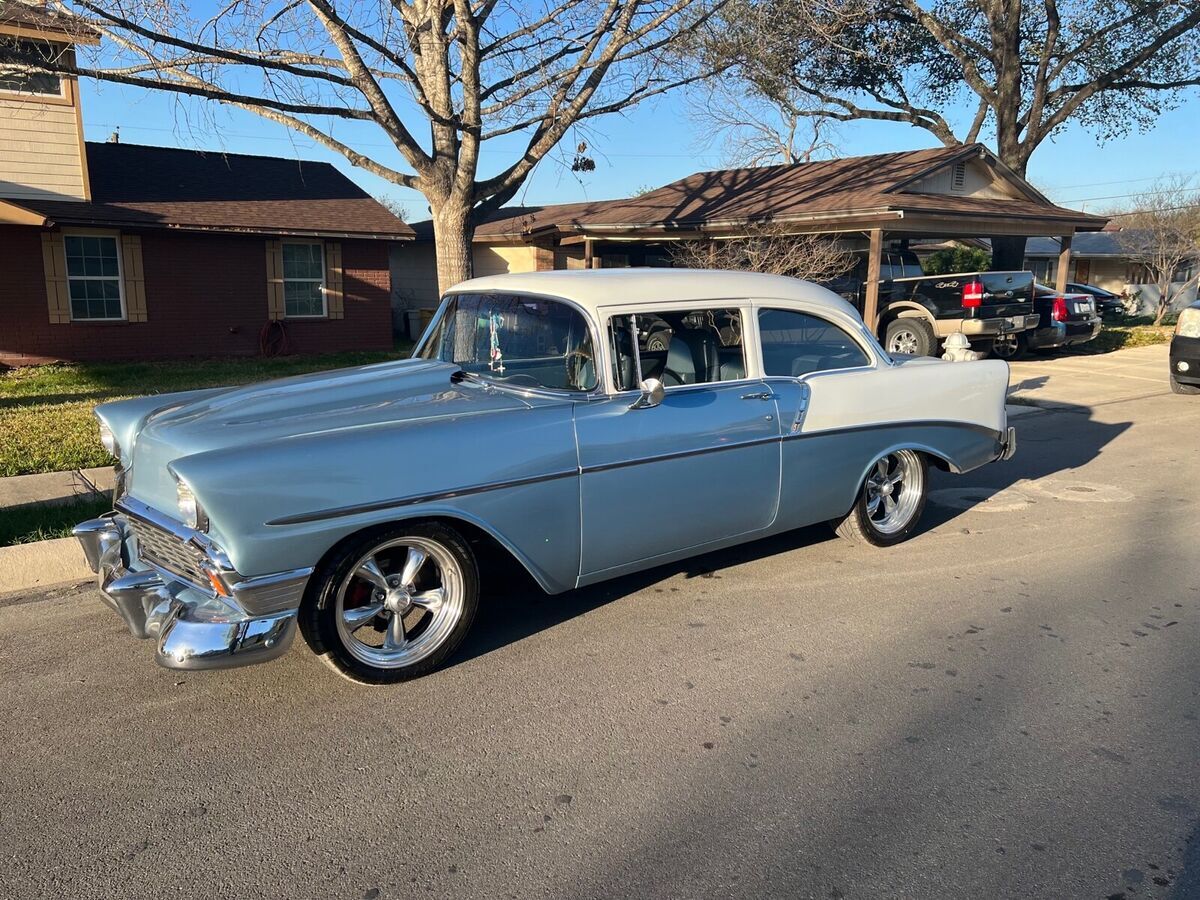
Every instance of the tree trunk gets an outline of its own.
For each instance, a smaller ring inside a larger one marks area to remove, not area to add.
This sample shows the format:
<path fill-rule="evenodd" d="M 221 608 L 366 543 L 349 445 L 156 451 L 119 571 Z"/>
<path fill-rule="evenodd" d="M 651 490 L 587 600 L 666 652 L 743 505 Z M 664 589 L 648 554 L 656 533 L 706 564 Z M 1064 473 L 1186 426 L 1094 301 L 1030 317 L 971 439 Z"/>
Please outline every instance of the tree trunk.
<path fill-rule="evenodd" d="M 993 236 L 991 240 L 992 246 L 992 258 L 991 269 L 999 271 L 1023 270 L 1026 237 L 1022 236 Z"/>
<path fill-rule="evenodd" d="M 1021 148 L 1016 130 L 1015 116 L 1000 116 L 997 127 L 997 157 L 1006 165 L 1021 177 L 1025 177 L 1028 161 L 1028 154 Z M 991 238 L 993 251 L 991 269 L 1001 271 L 1024 270 L 1024 258 L 1027 238 L 1023 236 L 997 236 Z"/>
<path fill-rule="evenodd" d="M 432 204 L 432 215 L 439 295 L 444 295 L 449 289 L 473 276 L 472 242 L 474 229 L 470 208 L 468 204 L 451 199 L 442 203 Z"/>
<path fill-rule="evenodd" d="M 1159 288 L 1160 292 L 1157 307 L 1156 314 L 1153 325 L 1160 326 L 1165 315 L 1170 307 L 1170 291 L 1171 281 L 1169 277 L 1165 284 L 1160 281 Z"/>

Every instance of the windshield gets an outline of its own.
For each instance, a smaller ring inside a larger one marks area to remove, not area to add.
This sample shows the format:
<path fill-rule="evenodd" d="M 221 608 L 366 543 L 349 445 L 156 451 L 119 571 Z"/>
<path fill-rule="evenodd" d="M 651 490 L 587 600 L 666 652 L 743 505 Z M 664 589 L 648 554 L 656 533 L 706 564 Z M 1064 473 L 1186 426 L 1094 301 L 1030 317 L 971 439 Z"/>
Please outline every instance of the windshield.
<path fill-rule="evenodd" d="M 461 294 L 450 297 L 434 331 L 417 353 L 417 357 L 455 363 L 464 371 L 503 385 L 587 392 L 597 386 L 591 335 L 583 315 L 566 303 L 514 294 L 484 294 Z"/>

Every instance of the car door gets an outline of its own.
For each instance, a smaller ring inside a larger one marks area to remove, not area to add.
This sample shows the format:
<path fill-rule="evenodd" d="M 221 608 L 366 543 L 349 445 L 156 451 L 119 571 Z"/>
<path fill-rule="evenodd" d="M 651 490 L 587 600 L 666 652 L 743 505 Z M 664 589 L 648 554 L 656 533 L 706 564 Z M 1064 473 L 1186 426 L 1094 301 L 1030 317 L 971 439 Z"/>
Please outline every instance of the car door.
<path fill-rule="evenodd" d="M 584 581 L 642 567 L 650 560 L 718 543 L 768 528 L 777 511 L 780 464 L 778 417 L 773 394 L 750 367 L 744 335 L 749 309 L 724 306 L 668 311 L 655 308 L 653 313 L 672 327 L 665 353 L 647 352 L 642 325 L 634 326 L 636 311 L 605 317 L 604 324 L 612 360 L 609 397 L 576 404 L 576 432 L 579 449 L 582 527 L 581 576 Z M 659 377 L 666 384 L 660 404 L 647 408 L 635 408 L 638 364 L 644 377 Z"/>
<path fill-rule="evenodd" d="M 764 381 L 777 399 L 781 434 L 781 477 L 778 528 L 794 528 L 840 516 L 846 512 L 846 497 L 853 493 L 879 438 L 856 428 L 813 435 L 805 431 L 805 421 L 813 396 L 836 381 L 860 380 L 872 373 L 872 356 L 864 340 L 851 334 L 849 329 L 814 310 L 803 310 L 765 305 L 755 310 Z M 847 410 L 847 421 L 853 421 L 852 411 Z"/>

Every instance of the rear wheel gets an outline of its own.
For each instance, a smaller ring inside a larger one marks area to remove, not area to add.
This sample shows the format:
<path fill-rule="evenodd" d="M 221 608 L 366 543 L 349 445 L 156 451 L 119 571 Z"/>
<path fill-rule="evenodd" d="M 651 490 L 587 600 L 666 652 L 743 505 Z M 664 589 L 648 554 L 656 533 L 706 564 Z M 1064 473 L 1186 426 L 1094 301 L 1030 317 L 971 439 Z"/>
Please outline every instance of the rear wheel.
<path fill-rule="evenodd" d="M 1177 394 L 1190 395 L 1200 394 L 1200 386 L 1185 384 L 1178 381 L 1174 373 L 1170 373 L 1170 383 L 1172 392 Z"/>
<path fill-rule="evenodd" d="M 924 509 L 927 493 L 927 466 L 923 455 L 911 450 L 898 450 L 879 458 L 869 471 L 854 506 L 845 517 L 832 523 L 838 535 L 856 542 L 864 542 L 879 546 L 890 546 L 908 539 L 914 532 Z"/>
<path fill-rule="evenodd" d="M 1028 341 L 1025 332 L 998 335 L 992 339 L 990 346 L 991 355 L 997 358 L 1007 360 L 1015 360 L 1024 357 L 1029 350 Z"/>
<path fill-rule="evenodd" d="M 321 658 L 347 678 L 366 684 L 387 684 L 418 677 L 437 669 L 459 646 L 473 622 L 478 603 L 478 575 L 474 556 L 463 538 L 451 528 L 436 522 L 416 522 L 366 534 L 346 544 L 318 569 L 300 611 L 299 623 L 306 641 Z"/>
<path fill-rule="evenodd" d="M 894 320 L 887 325 L 883 344 L 889 354 L 924 356 L 933 356 L 936 352 L 938 343 L 932 327 L 924 319 L 909 317 Z"/>

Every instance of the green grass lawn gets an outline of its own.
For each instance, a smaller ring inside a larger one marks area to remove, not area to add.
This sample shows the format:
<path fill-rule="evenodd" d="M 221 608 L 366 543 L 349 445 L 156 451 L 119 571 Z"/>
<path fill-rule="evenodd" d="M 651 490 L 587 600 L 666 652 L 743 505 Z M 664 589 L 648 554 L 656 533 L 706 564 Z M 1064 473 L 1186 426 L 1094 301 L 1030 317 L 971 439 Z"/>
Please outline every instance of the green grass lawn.
<path fill-rule="evenodd" d="M 304 357 L 199 359 L 181 361 L 75 364 L 25 367 L 0 371 L 0 477 L 107 465 L 113 463 L 100 445 L 92 410 L 96 404 L 114 399 L 192 389 L 242 384 L 316 371 L 373 363 L 407 357 L 410 348 L 405 344 L 389 352 L 355 352 Z"/>
<path fill-rule="evenodd" d="M 88 497 L 60 505 L 40 504 L 0 510 L 0 547 L 70 536 L 72 528 L 78 523 L 98 516 L 113 509 L 111 500 L 107 497 Z"/>

